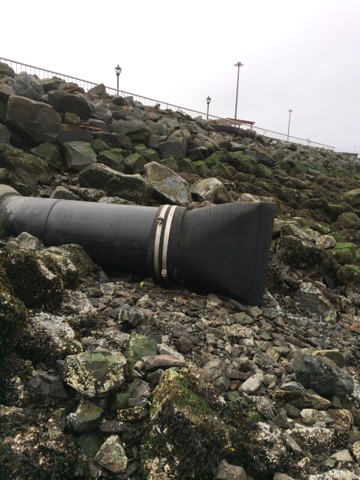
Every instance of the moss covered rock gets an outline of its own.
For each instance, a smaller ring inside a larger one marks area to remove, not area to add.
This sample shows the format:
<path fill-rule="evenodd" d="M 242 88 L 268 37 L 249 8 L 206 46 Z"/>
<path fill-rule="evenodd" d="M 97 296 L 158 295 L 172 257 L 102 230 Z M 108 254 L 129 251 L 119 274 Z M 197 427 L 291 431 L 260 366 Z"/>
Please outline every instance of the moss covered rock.
<path fill-rule="evenodd" d="M 301 268 L 317 266 L 321 265 L 324 260 L 324 255 L 323 251 L 310 242 L 291 235 L 282 235 L 278 241 L 277 246 L 277 252 L 282 260 L 289 264 L 292 268 Z"/>
<path fill-rule="evenodd" d="M 341 267 L 337 272 L 337 278 L 340 283 L 347 285 L 352 283 L 356 283 L 359 284 L 360 280 L 360 266 L 351 264 L 349 264 Z"/>
<path fill-rule="evenodd" d="M 228 161 L 230 165 L 231 165 L 238 171 L 252 174 L 256 174 L 258 172 L 259 168 L 255 159 L 250 156 L 245 154 L 241 152 L 230 152 Z"/>
<path fill-rule="evenodd" d="M 334 248 L 328 250 L 328 253 L 334 257 L 340 264 L 348 264 L 353 262 L 356 252 L 356 245 L 350 242 L 338 242 Z"/>
<path fill-rule="evenodd" d="M 172 478 L 185 479 L 214 479 L 221 458 L 231 462 L 236 458 L 236 462 L 249 467 L 247 471 L 251 471 L 252 467 L 248 465 L 248 452 L 247 448 L 254 425 L 249 416 L 238 403 L 235 410 L 228 409 L 217 402 L 214 393 L 208 384 L 187 370 L 177 372 L 170 369 L 164 373 L 159 384 L 155 390 L 152 403 L 151 422 L 151 428 L 144 439 L 141 450 L 141 467 L 147 478 L 168 479 Z M 177 477 L 168 476 L 167 471 L 177 471 Z M 260 474 L 255 478 L 261 478 Z"/>
<path fill-rule="evenodd" d="M 343 199 L 351 205 L 351 206 L 358 207 L 360 206 L 360 188 L 356 189 L 354 189 L 347 192 L 343 194 Z"/>
<path fill-rule="evenodd" d="M 342 229 L 359 229 L 360 227 L 360 219 L 358 215 L 356 213 L 352 212 L 346 212 L 340 215 L 339 216 L 337 222 Z"/>
<path fill-rule="evenodd" d="M 7 251 L 1 255 L 1 263 L 4 268 L 14 290 L 15 294 L 27 307 L 31 307 L 45 304 L 58 298 L 63 290 L 64 286 L 59 267 L 53 257 L 43 255 L 39 252 L 32 250 L 20 250 Z"/>

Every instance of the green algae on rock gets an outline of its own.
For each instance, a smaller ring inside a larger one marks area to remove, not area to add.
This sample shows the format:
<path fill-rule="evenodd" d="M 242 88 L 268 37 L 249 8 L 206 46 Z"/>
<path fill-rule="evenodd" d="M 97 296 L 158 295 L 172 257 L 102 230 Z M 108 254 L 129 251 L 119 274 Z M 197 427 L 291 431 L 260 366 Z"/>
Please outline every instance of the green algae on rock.
<path fill-rule="evenodd" d="M 146 478 L 159 478 L 168 479 L 173 478 L 165 474 L 168 468 L 176 473 L 176 478 L 187 479 L 200 478 L 205 480 L 214 478 L 220 459 L 226 459 L 232 463 L 236 457 L 236 462 L 248 466 L 249 461 L 247 448 L 251 442 L 250 438 L 254 425 L 246 411 L 241 409 L 238 403 L 234 409 L 218 401 L 210 385 L 187 369 L 177 371 L 170 369 L 163 373 L 159 384 L 155 389 L 151 407 L 151 426 L 141 447 L 141 457 L 142 469 Z M 256 445 L 251 446 L 256 450 Z"/>

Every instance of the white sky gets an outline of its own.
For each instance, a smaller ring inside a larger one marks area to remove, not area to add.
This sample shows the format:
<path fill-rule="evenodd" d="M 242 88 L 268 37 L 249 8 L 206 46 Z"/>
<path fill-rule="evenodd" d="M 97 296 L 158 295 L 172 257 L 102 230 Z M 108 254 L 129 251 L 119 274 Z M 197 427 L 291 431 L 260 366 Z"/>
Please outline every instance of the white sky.
<path fill-rule="evenodd" d="M 336 147 L 336 151 L 360 152 L 359 116 L 360 106 L 360 0 L 177 0 L 86 0 L 63 0 L 56 2 L 45 0 L 8 0 L 1 5 L 1 57 L 66 74 L 116 88 L 115 66 L 119 64 L 123 70 L 119 81 L 122 90 L 206 113 L 206 97 L 211 96 L 210 114 L 226 117 L 234 117 L 238 61 L 244 64 L 240 72 L 237 118 L 255 121 L 255 126 L 287 134 L 289 109 L 293 109 L 289 134 Z"/>

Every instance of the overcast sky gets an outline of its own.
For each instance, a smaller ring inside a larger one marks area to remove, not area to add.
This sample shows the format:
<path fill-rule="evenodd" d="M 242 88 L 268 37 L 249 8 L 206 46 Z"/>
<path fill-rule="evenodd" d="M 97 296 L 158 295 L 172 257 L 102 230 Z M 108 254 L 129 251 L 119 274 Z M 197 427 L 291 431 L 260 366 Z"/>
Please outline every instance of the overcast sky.
<path fill-rule="evenodd" d="M 234 118 L 237 80 L 237 61 L 243 62 L 240 72 L 237 118 L 254 121 L 256 127 L 287 134 L 290 108 L 291 110 L 290 135 L 333 146 L 339 151 L 360 152 L 359 112 L 360 108 L 360 0 L 178 0 L 103 0 L 99 2 L 88 0 L 64 0 L 50 3 L 46 0 L 6 0 L 1 7 L 1 56 L 7 58 L 116 88 L 115 65 L 122 66 L 119 89 L 206 113 L 206 97 L 211 96 L 210 114 Z"/>

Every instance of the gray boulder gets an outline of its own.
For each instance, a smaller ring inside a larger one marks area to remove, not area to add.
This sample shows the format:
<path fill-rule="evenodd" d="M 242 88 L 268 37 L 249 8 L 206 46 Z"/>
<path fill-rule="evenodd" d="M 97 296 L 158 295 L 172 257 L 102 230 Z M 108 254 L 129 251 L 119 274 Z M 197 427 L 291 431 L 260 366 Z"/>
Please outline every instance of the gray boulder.
<path fill-rule="evenodd" d="M 151 196 L 151 189 L 148 183 L 139 175 L 129 175 L 118 172 L 102 164 L 93 164 L 82 170 L 79 175 L 79 183 L 81 187 L 88 187 L 98 189 L 104 191 L 108 197 L 109 196 L 119 197 L 141 204 L 145 204 Z"/>
<path fill-rule="evenodd" d="M 229 203 L 233 201 L 230 194 L 222 182 L 216 178 L 212 177 L 212 178 L 203 179 L 196 183 L 191 189 L 191 193 L 193 200 L 202 202 L 205 201 L 209 201 L 217 204 L 224 203 Z"/>
<path fill-rule="evenodd" d="M 75 141 L 86 142 L 90 143 L 92 140 L 92 135 L 89 129 L 85 128 L 81 125 L 71 124 L 62 123 L 59 130 L 57 138 L 57 142 L 60 144 Z M 69 117 L 69 115 L 66 116 Z"/>
<path fill-rule="evenodd" d="M 98 163 L 103 164 L 116 171 L 124 173 L 126 166 L 122 153 L 119 149 L 114 149 L 110 150 L 105 150 L 98 154 Z M 139 172 L 127 172 L 130 173 L 141 173 Z"/>
<path fill-rule="evenodd" d="M 145 165 L 145 170 L 148 182 L 153 188 L 160 198 L 164 199 L 167 202 L 180 205 L 186 205 L 190 203 L 191 199 L 187 182 L 179 175 L 167 167 L 154 162 L 152 162 Z"/>
<path fill-rule="evenodd" d="M 44 94 L 44 90 L 42 85 L 37 81 L 36 81 L 34 77 L 23 71 L 21 74 L 15 76 L 14 83 L 12 86 L 14 91 L 16 95 L 28 98 L 34 100 L 39 101 Z"/>
<path fill-rule="evenodd" d="M 40 182 L 48 183 L 50 180 L 50 172 L 47 163 L 42 159 L 32 154 L 28 153 L 4 143 L 0 144 L 0 167 L 5 169 L 27 185 L 36 185 Z"/>
<path fill-rule="evenodd" d="M 328 358 L 309 354 L 298 351 L 294 354 L 293 365 L 297 381 L 301 383 L 305 388 L 309 388 L 323 396 L 328 397 L 337 396 L 342 397 L 351 394 L 354 388 L 354 382 L 350 374 L 344 369 L 340 369 L 333 361 Z"/>
<path fill-rule="evenodd" d="M 84 97 L 78 94 L 72 94 L 62 91 L 53 91 L 48 93 L 48 101 L 51 106 L 57 111 L 61 113 L 69 112 L 78 115 L 82 119 L 88 119 L 91 115 L 95 107 Z"/>
<path fill-rule="evenodd" d="M 75 171 L 80 171 L 84 168 L 97 162 L 97 158 L 96 154 L 89 143 L 85 142 L 73 141 L 75 142 L 65 142 L 62 146 L 63 150 L 64 158 L 69 169 Z"/>
<path fill-rule="evenodd" d="M 140 143 L 146 143 L 149 138 L 151 131 L 144 121 L 137 119 L 132 119 L 130 120 L 114 120 L 109 126 L 111 132 L 120 134 L 128 136 L 133 141 Z"/>
<path fill-rule="evenodd" d="M 46 161 L 50 166 L 55 168 L 59 170 L 62 169 L 63 165 L 62 158 L 60 153 L 58 147 L 51 143 L 45 142 L 34 148 L 30 150 L 32 153 Z"/>
<path fill-rule="evenodd" d="M 28 135 L 35 143 L 44 142 L 52 142 L 56 139 L 61 123 L 61 118 L 57 112 L 49 105 L 23 97 L 14 95 L 9 98 L 7 105 L 6 121 Z"/>
<path fill-rule="evenodd" d="M 167 141 L 160 143 L 159 148 L 159 154 L 161 158 L 174 157 L 178 159 L 182 159 L 185 158 L 186 154 L 186 143 L 180 139 L 176 140 L 173 140 Z"/>
<path fill-rule="evenodd" d="M 15 94 L 14 89 L 9 85 L 4 83 L 0 83 L 0 100 L 7 102 L 10 96 Z"/>
<path fill-rule="evenodd" d="M 1 62 L 0 63 L 0 76 L 4 75 L 9 77 L 14 78 L 15 76 L 15 72 L 12 67 L 11 68 L 8 64 Z"/>

